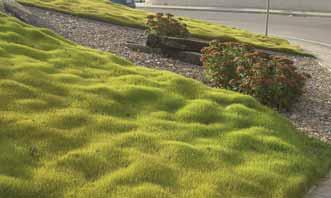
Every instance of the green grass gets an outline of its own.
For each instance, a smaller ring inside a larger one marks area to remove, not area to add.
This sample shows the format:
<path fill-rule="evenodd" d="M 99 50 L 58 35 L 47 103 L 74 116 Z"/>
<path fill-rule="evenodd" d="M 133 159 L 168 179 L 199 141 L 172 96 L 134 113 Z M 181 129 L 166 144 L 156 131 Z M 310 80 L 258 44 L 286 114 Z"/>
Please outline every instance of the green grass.
<path fill-rule="evenodd" d="M 109 0 L 34 0 L 18 0 L 22 3 L 39 7 L 46 8 L 76 15 L 95 19 L 122 25 L 141 28 L 145 28 L 145 23 L 146 17 L 149 13 L 141 10 L 133 9 L 120 5 L 109 3 Z M 263 35 L 255 34 L 239 29 L 211 23 L 199 20 L 184 18 L 184 20 L 193 36 L 204 39 L 218 39 L 226 41 L 237 41 L 261 48 L 298 54 L 309 55 L 303 51 L 297 46 L 292 45 L 286 40 L 274 37 L 266 37 Z"/>
<path fill-rule="evenodd" d="M 12 18 L 0 14 L 0 197 L 8 198 L 65 197 L 117 197 L 122 198 L 177 197 L 197 198 L 216 197 L 261 197 L 290 198 L 301 197 L 316 180 L 328 171 L 331 157 L 330 146 L 309 138 L 297 132 L 290 123 L 275 112 L 261 105 L 251 97 L 224 90 L 210 88 L 200 83 L 169 72 L 158 71 L 136 66 L 111 54 L 82 47 L 69 42 L 44 29 L 38 29 L 22 23 Z"/>

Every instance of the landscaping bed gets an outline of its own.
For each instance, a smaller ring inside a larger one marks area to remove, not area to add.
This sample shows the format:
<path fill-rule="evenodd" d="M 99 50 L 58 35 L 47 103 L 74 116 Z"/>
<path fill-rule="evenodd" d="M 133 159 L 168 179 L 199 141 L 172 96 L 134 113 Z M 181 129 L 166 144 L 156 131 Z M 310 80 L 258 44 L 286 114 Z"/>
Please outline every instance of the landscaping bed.
<path fill-rule="evenodd" d="M 141 10 L 133 9 L 124 6 L 113 4 L 108 1 L 102 0 L 77 0 L 68 2 L 67 0 L 20 0 L 20 2 L 25 4 L 58 11 L 78 16 L 94 19 L 111 23 L 121 25 L 144 29 L 146 28 L 145 21 L 146 23 L 146 18 L 150 13 Z M 226 26 L 189 18 L 182 18 L 184 23 L 187 24 L 189 30 L 194 37 L 211 40 L 212 39 L 219 39 L 223 41 L 236 41 L 261 48 L 298 54 L 306 54 L 300 47 L 290 44 L 287 40 L 275 37 L 266 37 L 260 34 L 256 34 L 236 28 Z"/>
<path fill-rule="evenodd" d="M 301 197 L 317 179 L 326 173 L 330 165 L 331 150 L 330 146 L 301 134 L 285 119 L 276 112 L 261 105 L 252 97 L 229 91 L 211 88 L 199 82 L 168 72 L 138 67 L 123 59 L 111 54 L 83 47 L 67 41 L 45 29 L 37 29 L 0 14 L 0 139 L 1 143 L 0 168 L 0 195 L 6 197 L 203 197 L 207 195 L 213 197 Z M 75 25 L 75 18 L 70 18 L 71 31 L 65 36 L 72 36 L 78 31 L 84 35 L 84 31 L 79 31 L 80 23 Z M 96 45 L 97 37 L 87 43 Z M 95 35 L 94 29 L 88 29 Z"/>
<path fill-rule="evenodd" d="M 208 84 L 204 76 L 204 68 L 198 65 L 190 64 L 170 58 L 167 58 L 160 54 L 156 53 L 149 53 L 141 52 L 128 48 L 126 44 L 129 41 L 137 42 L 142 45 L 146 42 L 147 36 L 143 30 L 133 28 L 114 25 L 107 23 L 73 16 L 57 12 L 32 7 L 28 7 L 31 12 L 35 13 L 48 23 L 50 28 L 68 39 L 83 45 L 97 49 L 111 52 L 124 57 L 130 60 L 135 64 L 151 68 L 166 70 L 174 72 L 190 78 L 198 80 Z M 324 141 L 331 142 L 331 118 L 328 113 L 331 112 L 331 88 L 330 72 L 321 66 L 316 59 L 309 57 L 296 56 L 275 52 L 268 51 L 268 53 L 285 56 L 293 60 L 299 71 L 308 73 L 312 76 L 307 81 L 305 92 L 299 100 L 289 112 L 281 113 L 290 120 L 302 131 L 310 136 L 316 137 Z"/>

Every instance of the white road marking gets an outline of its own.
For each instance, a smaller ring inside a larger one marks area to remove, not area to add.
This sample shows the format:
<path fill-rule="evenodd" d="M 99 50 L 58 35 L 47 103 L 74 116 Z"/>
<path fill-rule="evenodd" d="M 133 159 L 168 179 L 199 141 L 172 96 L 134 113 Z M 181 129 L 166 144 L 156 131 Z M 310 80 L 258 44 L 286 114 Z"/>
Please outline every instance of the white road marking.
<path fill-rule="evenodd" d="M 331 48 L 331 44 L 323 42 L 316 41 L 312 40 L 304 39 L 291 36 L 279 35 L 277 35 L 284 38 L 296 40 L 310 43 L 321 45 L 321 46 Z"/>

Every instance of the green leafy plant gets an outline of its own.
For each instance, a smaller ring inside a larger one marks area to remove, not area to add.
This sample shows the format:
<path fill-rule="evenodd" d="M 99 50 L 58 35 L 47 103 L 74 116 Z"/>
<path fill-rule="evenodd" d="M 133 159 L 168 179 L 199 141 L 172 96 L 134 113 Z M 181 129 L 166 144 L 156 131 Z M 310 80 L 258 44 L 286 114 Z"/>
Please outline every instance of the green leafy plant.
<path fill-rule="evenodd" d="M 211 41 L 210 46 L 203 49 L 201 59 L 206 69 L 206 74 L 213 86 L 229 89 L 251 95 L 257 98 L 262 103 L 280 109 L 288 109 L 298 97 L 302 94 L 305 81 L 308 75 L 298 73 L 292 61 L 284 57 L 274 56 L 263 52 L 257 51 L 247 45 L 230 42 L 223 43 L 218 41 Z"/>
<path fill-rule="evenodd" d="M 187 28 L 186 24 L 180 22 L 180 18 L 178 19 L 174 18 L 174 15 L 170 14 L 157 13 L 157 14 L 148 16 L 147 19 L 146 26 L 147 24 L 148 29 L 147 31 L 152 34 L 155 34 L 159 36 L 182 37 L 188 37 L 190 34 Z"/>

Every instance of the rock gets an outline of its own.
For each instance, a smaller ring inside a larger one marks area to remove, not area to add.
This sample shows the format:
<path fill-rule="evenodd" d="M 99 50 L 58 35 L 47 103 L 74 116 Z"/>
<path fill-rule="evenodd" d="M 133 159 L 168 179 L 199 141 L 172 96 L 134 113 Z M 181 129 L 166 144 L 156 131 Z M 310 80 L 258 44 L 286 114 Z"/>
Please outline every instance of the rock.
<path fill-rule="evenodd" d="M 152 48 L 154 48 L 161 49 L 163 53 L 170 57 L 181 60 L 181 61 L 192 64 L 201 66 L 202 64 L 200 60 L 201 55 L 200 53 L 201 49 L 209 45 L 207 41 L 202 41 L 195 39 L 176 38 L 174 37 L 161 37 L 153 34 L 149 34 L 147 38 L 146 45 Z"/>
<path fill-rule="evenodd" d="M 41 21 L 38 16 L 33 14 L 23 6 L 14 0 L 0 0 L 0 2 L 2 2 L 4 10 L 8 13 L 21 20 L 23 20 L 22 21 L 35 26 L 43 27 L 47 27 L 48 26 Z"/>
<path fill-rule="evenodd" d="M 150 53 L 161 53 L 161 49 L 156 48 L 152 48 L 147 46 L 132 42 L 128 42 L 127 41 L 126 46 L 132 50 L 141 52 Z"/>
<path fill-rule="evenodd" d="M 290 115 L 290 119 L 294 120 L 298 118 L 299 117 L 295 114 L 291 114 L 293 115 Z"/>
<path fill-rule="evenodd" d="M 201 66 L 202 64 L 200 60 L 201 55 L 199 52 L 189 51 L 180 51 L 179 49 L 169 48 L 168 47 L 164 48 L 155 48 L 160 46 L 155 44 L 157 43 L 156 41 L 160 38 L 151 36 L 149 40 L 151 43 L 151 40 L 153 44 L 149 44 L 148 46 L 139 44 L 134 42 L 128 42 L 127 41 L 126 46 L 132 50 L 141 52 L 150 53 L 157 53 L 161 54 L 162 53 L 168 56 L 182 61 L 188 63 Z M 159 61 L 158 60 L 153 61 L 160 65 Z M 151 45 L 152 46 L 154 47 L 152 49 Z"/>
<path fill-rule="evenodd" d="M 183 51 L 187 51 L 200 52 L 203 48 L 208 46 L 210 44 L 206 41 L 198 40 L 199 39 L 187 38 L 165 37 L 158 36 L 153 34 L 149 34 L 151 35 L 148 35 L 146 45 L 151 47 L 154 48 L 159 48 L 169 50 L 169 49 L 173 49 Z"/>
<path fill-rule="evenodd" d="M 152 48 L 157 48 L 161 46 L 160 43 L 161 43 L 161 39 L 160 37 L 153 34 L 149 34 L 146 41 L 146 45 Z"/>
<path fill-rule="evenodd" d="M 4 8 L 6 12 L 7 12 L 14 15 L 16 17 L 22 20 L 25 20 L 28 16 L 32 15 L 32 13 L 26 9 L 21 5 L 14 0 L 1 0 Z"/>
<path fill-rule="evenodd" d="M 0 0 L 0 13 L 3 12 L 1 13 L 5 13 L 5 10 L 4 5 L 2 0 Z"/>
<path fill-rule="evenodd" d="M 196 65 L 202 66 L 202 62 L 200 61 L 201 55 L 201 54 L 197 52 L 185 51 L 180 51 L 178 54 L 178 59 L 184 62 L 185 62 Z"/>

